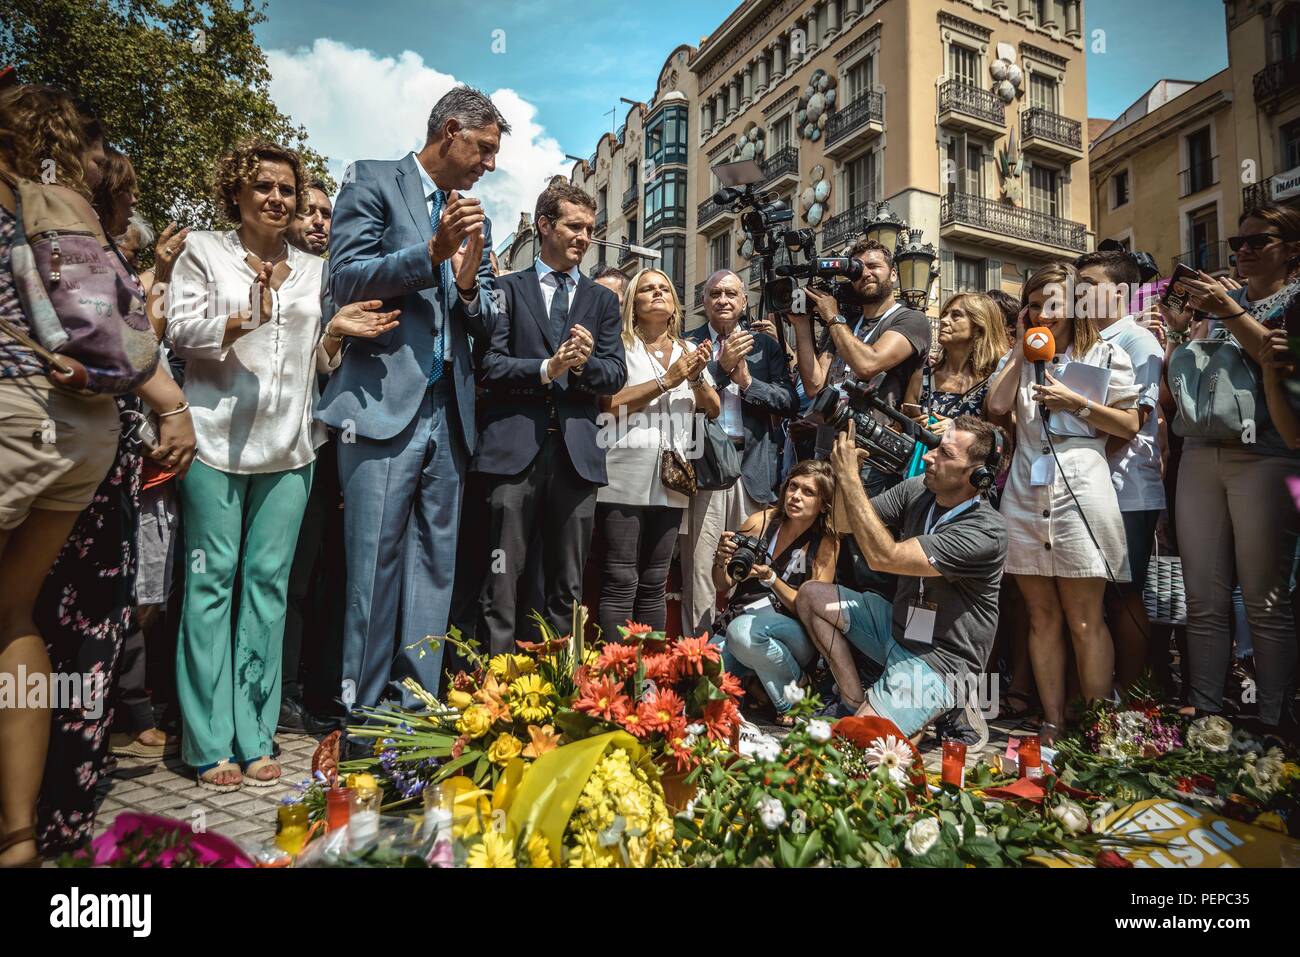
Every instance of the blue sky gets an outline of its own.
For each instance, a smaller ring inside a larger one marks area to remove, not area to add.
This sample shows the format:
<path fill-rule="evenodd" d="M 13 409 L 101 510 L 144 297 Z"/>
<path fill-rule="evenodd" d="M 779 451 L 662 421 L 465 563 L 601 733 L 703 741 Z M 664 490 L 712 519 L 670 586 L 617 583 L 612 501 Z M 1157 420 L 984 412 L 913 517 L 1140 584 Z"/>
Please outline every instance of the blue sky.
<path fill-rule="evenodd" d="M 628 108 L 618 98 L 645 99 L 651 94 L 666 56 L 680 43 L 697 44 L 735 8 L 732 0 L 660 0 L 614 4 L 542 0 L 268 0 L 268 20 L 257 29 L 273 73 L 271 92 L 280 108 L 308 129 L 313 146 L 330 156 L 336 176 L 350 159 L 396 156 L 422 143 L 424 120 L 435 98 L 456 82 L 466 82 L 492 92 L 515 129 L 501 155 L 500 172 L 483 180 L 478 189 L 495 221 L 494 236 L 503 238 L 551 174 L 567 169 L 563 154 L 590 155 L 600 134 L 623 119 Z M 1090 116 L 1114 118 L 1161 77 L 1201 80 L 1226 66 L 1223 0 L 1084 0 Z M 1104 31 L 1105 52 L 1093 51 L 1095 29 Z"/>

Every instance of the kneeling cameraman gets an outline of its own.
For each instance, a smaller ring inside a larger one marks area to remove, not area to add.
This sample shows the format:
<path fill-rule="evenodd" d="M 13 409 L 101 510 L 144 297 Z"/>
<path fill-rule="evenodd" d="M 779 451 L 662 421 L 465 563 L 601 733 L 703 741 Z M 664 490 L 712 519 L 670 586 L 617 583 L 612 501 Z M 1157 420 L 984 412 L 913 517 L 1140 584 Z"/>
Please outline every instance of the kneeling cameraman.
<path fill-rule="evenodd" d="M 836 438 L 831 459 L 852 535 L 872 569 L 899 576 L 893 603 L 874 593 L 856 592 L 837 585 L 808 582 L 799 592 L 795 609 L 831 668 L 846 712 L 890 718 L 909 737 L 956 704 L 956 689 L 982 672 L 993 644 L 998 618 L 998 596 L 1008 539 L 1003 519 L 982 494 L 992 485 L 1005 452 L 998 428 L 970 415 L 956 418 L 938 446 L 924 455 L 925 473 L 870 499 L 857 479 L 861 457 L 853 421 Z M 846 639 L 885 671 L 865 695 Z"/>

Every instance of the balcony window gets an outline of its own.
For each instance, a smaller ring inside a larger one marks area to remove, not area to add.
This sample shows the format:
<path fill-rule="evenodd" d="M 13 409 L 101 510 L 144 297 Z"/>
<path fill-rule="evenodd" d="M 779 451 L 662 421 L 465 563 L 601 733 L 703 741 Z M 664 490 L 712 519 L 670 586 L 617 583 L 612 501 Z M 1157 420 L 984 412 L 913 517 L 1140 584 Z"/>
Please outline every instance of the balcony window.
<path fill-rule="evenodd" d="M 958 292 L 984 292 L 984 288 L 987 270 L 985 260 L 956 256 L 954 260 L 954 289 Z"/>
<path fill-rule="evenodd" d="M 1053 217 L 1059 217 L 1060 181 L 1058 170 L 1036 166 L 1030 170 L 1029 197 L 1029 209 Z"/>
<path fill-rule="evenodd" d="M 1205 189 L 1214 184 L 1218 179 L 1214 174 L 1215 158 L 1212 154 L 1211 136 L 1209 126 L 1187 136 L 1186 141 L 1187 164 L 1183 195 L 1190 195 Z"/>
<path fill-rule="evenodd" d="M 768 152 L 773 154 L 791 144 L 791 117 L 787 114 L 773 123 L 770 132 Z"/>
<path fill-rule="evenodd" d="M 846 210 L 876 202 L 880 192 L 878 178 L 880 164 L 878 152 L 870 151 L 850 161 L 845 165 L 844 178 L 846 201 Z"/>
<path fill-rule="evenodd" d="M 979 197 L 984 196 L 984 163 L 983 148 L 979 143 L 970 141 L 965 134 L 960 134 L 949 140 L 947 149 L 949 168 L 954 174 L 948 185 L 948 193 L 958 192 Z"/>
<path fill-rule="evenodd" d="M 1219 242 L 1217 208 L 1212 205 L 1191 213 L 1188 218 L 1190 247 L 1193 264 L 1209 263 Z"/>
<path fill-rule="evenodd" d="M 976 51 L 954 43 L 949 46 L 949 78 L 954 79 L 971 86 L 980 86 L 979 55 Z"/>
<path fill-rule="evenodd" d="M 652 119 L 646 128 L 646 159 L 651 161 L 657 166 L 669 163 L 686 163 L 688 155 L 688 131 L 687 108 L 683 106 L 672 106 L 664 109 Z"/>
<path fill-rule="evenodd" d="M 847 97 L 844 103 L 852 103 L 867 93 L 874 89 L 874 56 L 869 55 L 859 60 L 850 67 L 846 73 L 844 86 Z"/>
<path fill-rule="evenodd" d="M 662 172 L 647 185 L 645 196 L 645 229 L 647 233 L 663 226 L 684 226 L 686 222 L 686 172 L 678 170 L 668 170 Z"/>
<path fill-rule="evenodd" d="M 1030 77 L 1029 92 L 1030 106 L 1055 114 L 1060 112 L 1058 95 L 1059 85 L 1056 79 L 1039 73 L 1031 73 Z"/>
<path fill-rule="evenodd" d="M 685 238 L 681 236 L 667 236 L 655 245 L 663 256 L 655 265 L 668 276 L 676 288 L 679 300 L 685 300 L 684 292 L 685 272 Z"/>

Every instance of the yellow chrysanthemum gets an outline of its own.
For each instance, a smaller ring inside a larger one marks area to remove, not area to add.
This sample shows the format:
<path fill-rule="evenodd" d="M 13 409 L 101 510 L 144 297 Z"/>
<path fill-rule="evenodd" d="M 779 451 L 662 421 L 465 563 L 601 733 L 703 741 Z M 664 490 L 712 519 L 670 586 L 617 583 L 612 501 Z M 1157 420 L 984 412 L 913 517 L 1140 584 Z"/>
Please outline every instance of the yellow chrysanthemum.
<path fill-rule="evenodd" d="M 513 716 L 526 722 L 535 723 L 541 722 L 552 715 L 555 704 L 553 698 L 555 691 L 554 686 L 536 673 L 521 676 L 510 684 L 510 705 Z"/>
<path fill-rule="evenodd" d="M 471 848 L 467 856 L 466 863 L 469 868 L 515 868 L 516 864 L 513 842 L 506 836 L 493 830 L 489 830 L 483 834 L 482 840 Z"/>
<path fill-rule="evenodd" d="M 526 843 L 526 850 L 529 861 L 529 866 L 533 868 L 553 868 L 555 865 L 549 849 L 548 841 L 535 831 L 529 837 Z"/>
<path fill-rule="evenodd" d="M 531 658 L 525 655 L 513 654 L 497 654 L 490 659 L 488 666 L 491 673 L 504 681 L 511 681 L 522 675 L 532 673 L 536 667 L 536 662 Z"/>

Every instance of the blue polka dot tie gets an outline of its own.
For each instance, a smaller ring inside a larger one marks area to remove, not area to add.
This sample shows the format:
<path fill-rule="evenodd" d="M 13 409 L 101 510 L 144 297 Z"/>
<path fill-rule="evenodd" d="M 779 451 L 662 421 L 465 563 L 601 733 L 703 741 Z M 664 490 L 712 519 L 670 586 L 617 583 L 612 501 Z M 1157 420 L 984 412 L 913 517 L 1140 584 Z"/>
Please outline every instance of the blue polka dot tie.
<path fill-rule="evenodd" d="M 427 385 L 432 386 L 442 378 L 446 353 L 446 327 L 449 317 L 445 293 L 449 286 L 450 279 L 448 262 L 444 261 L 438 265 L 443 300 L 443 311 L 435 337 L 434 355 Z M 433 193 L 431 215 L 431 226 L 435 238 L 439 228 L 441 214 L 445 200 L 443 191 L 439 189 Z"/>

